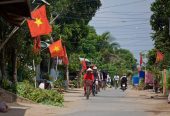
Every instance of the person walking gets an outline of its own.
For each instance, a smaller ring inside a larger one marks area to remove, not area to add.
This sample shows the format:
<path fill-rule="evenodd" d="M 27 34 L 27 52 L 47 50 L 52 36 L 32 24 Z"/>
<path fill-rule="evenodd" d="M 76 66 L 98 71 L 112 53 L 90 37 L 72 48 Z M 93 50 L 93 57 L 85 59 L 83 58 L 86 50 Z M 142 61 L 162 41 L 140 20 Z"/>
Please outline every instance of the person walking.
<path fill-rule="evenodd" d="M 114 77 L 114 86 L 116 90 L 118 88 L 119 80 L 120 79 L 119 75 L 116 74 Z"/>

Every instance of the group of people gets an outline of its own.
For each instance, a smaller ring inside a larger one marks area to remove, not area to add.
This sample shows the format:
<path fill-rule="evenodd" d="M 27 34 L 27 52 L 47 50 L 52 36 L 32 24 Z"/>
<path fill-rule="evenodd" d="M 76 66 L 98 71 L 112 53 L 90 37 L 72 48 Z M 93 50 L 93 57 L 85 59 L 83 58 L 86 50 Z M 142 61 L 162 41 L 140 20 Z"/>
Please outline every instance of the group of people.
<path fill-rule="evenodd" d="M 86 93 L 86 82 L 87 80 L 91 81 L 91 85 L 90 87 L 92 91 L 92 87 L 94 83 L 95 84 L 97 85 L 96 88 L 97 91 L 100 91 L 100 88 L 105 89 L 105 88 L 107 84 L 111 85 L 115 85 L 113 86 L 118 87 L 119 83 L 120 83 L 122 89 L 123 84 L 125 84 L 126 89 L 127 87 L 127 79 L 126 75 L 123 75 L 120 79 L 119 75 L 115 75 L 113 79 L 111 78 L 110 78 L 109 74 L 105 71 L 99 71 L 95 65 L 94 67 L 90 68 L 87 69 L 85 74 L 84 75 L 83 82 L 84 80 L 84 96 Z"/>
<path fill-rule="evenodd" d="M 127 88 L 127 78 L 125 74 L 120 78 L 119 75 L 116 74 L 113 79 L 114 79 L 113 82 L 114 80 L 114 84 L 112 84 L 116 87 L 114 88 L 118 88 L 120 82 L 120 84 L 122 89 L 124 83 L 126 88 Z"/>
<path fill-rule="evenodd" d="M 92 91 L 92 85 L 95 84 L 96 86 L 96 91 L 100 91 L 100 88 L 105 88 L 107 81 L 108 76 L 106 72 L 104 71 L 102 71 L 102 72 L 98 70 L 96 66 L 92 67 L 87 69 L 85 74 L 84 75 L 84 79 L 83 77 L 84 83 L 84 94 L 86 94 L 86 82 L 87 80 L 91 81 L 91 87 L 90 87 Z"/>

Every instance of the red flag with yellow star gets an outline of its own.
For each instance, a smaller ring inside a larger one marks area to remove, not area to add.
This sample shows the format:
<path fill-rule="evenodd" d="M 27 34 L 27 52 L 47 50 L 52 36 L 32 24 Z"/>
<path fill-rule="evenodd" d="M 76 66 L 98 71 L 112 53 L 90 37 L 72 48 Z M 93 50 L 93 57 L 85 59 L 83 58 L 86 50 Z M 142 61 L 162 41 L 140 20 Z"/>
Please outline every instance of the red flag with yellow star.
<path fill-rule="evenodd" d="M 62 58 L 64 64 L 67 65 L 69 64 L 69 61 L 66 50 L 66 49 L 65 45 L 63 48 L 64 52 L 64 56 Z"/>
<path fill-rule="evenodd" d="M 164 59 L 164 54 L 161 52 L 157 50 L 156 57 L 156 63 L 160 62 L 161 61 Z"/>
<path fill-rule="evenodd" d="M 53 43 L 49 46 L 49 50 L 52 58 L 59 56 L 57 57 L 63 57 L 64 56 L 64 52 L 61 39 Z"/>
<path fill-rule="evenodd" d="M 31 13 L 31 15 L 32 19 L 30 20 L 29 18 L 27 21 L 30 31 L 32 37 L 36 37 L 42 35 L 46 35 L 52 32 L 52 30 L 47 18 L 46 13 L 46 9 L 44 4 L 43 6 L 42 6 L 36 10 Z"/>

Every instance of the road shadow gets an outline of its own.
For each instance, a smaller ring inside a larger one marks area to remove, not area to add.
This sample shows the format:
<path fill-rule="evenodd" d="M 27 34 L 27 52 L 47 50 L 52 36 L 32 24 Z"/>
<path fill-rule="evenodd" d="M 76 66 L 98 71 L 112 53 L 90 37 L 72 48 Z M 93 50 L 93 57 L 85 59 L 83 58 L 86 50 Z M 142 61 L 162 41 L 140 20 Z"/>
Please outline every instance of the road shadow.
<path fill-rule="evenodd" d="M 85 97 L 82 95 L 73 95 L 75 96 L 71 95 L 63 95 L 66 97 L 74 97 L 72 98 L 77 97 Z"/>
<path fill-rule="evenodd" d="M 82 93 L 79 91 L 67 91 L 64 93 Z"/>
<path fill-rule="evenodd" d="M 147 112 L 155 114 L 153 115 L 158 115 L 162 113 L 170 113 L 170 111 L 161 111 L 151 110 L 147 110 L 149 111 L 144 111 Z"/>
<path fill-rule="evenodd" d="M 160 100 L 167 100 L 167 97 L 163 96 L 159 96 L 155 95 L 157 96 L 151 96 L 146 99 Z"/>

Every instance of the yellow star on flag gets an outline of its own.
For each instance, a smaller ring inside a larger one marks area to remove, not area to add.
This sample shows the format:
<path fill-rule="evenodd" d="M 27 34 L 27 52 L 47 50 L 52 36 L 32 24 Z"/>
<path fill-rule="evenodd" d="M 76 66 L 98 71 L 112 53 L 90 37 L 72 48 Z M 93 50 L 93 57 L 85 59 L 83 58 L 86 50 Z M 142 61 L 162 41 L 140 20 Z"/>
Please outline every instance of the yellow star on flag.
<path fill-rule="evenodd" d="M 42 24 L 43 24 L 42 20 L 40 18 L 36 18 L 35 20 L 35 24 L 36 23 L 38 27 Z"/>
<path fill-rule="evenodd" d="M 55 46 L 54 50 L 57 52 L 60 51 L 60 48 L 56 46 Z"/>

